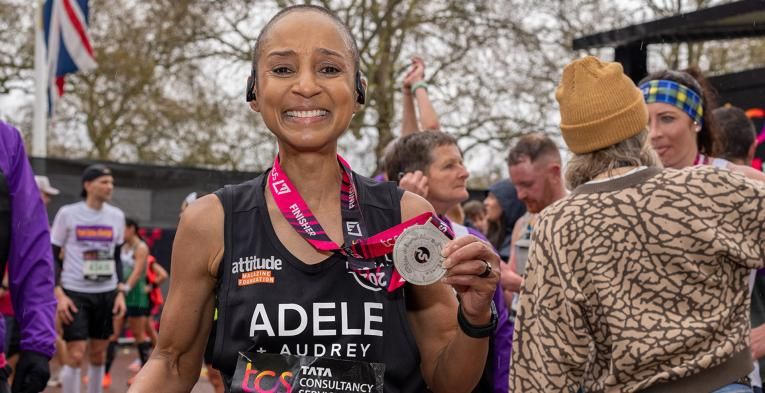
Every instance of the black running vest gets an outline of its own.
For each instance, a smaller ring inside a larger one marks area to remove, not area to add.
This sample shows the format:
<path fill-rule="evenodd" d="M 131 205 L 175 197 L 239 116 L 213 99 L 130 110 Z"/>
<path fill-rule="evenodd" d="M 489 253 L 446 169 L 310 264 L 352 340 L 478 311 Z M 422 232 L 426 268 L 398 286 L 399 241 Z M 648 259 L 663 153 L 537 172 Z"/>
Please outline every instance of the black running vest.
<path fill-rule="evenodd" d="M 419 392 L 427 390 L 421 375 L 419 353 L 406 317 L 404 289 L 388 294 L 385 281 L 375 285 L 347 269 L 345 257 L 336 254 L 317 264 L 309 265 L 298 260 L 278 239 L 269 217 L 264 196 L 265 174 L 239 185 L 225 187 L 215 193 L 221 201 L 225 212 L 225 251 L 219 270 L 217 297 L 218 316 L 213 365 L 221 371 L 228 386 L 234 373 L 239 351 L 246 352 L 322 356 L 386 364 L 385 392 Z M 354 174 L 366 232 L 374 234 L 400 223 L 400 202 L 403 192 L 390 182 L 382 183 Z M 378 259 L 378 263 L 386 262 L 384 257 Z"/>

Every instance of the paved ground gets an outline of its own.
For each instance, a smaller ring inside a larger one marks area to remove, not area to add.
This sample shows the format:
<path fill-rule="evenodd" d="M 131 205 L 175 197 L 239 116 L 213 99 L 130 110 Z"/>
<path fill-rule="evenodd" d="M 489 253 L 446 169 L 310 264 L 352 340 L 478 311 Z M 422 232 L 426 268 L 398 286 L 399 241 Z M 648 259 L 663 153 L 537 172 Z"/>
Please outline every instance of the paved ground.
<path fill-rule="evenodd" d="M 127 382 L 128 378 L 132 377 L 133 373 L 128 370 L 128 366 L 137 356 L 137 352 L 132 348 L 119 349 L 118 354 L 112 367 L 112 384 L 110 389 L 103 391 L 110 393 L 121 393 L 126 392 L 128 387 Z M 191 393 L 213 393 L 212 387 L 209 383 L 203 374 L 198 382 Z M 43 393 L 61 393 L 61 388 L 47 388 Z M 87 385 L 82 385 L 82 392 L 87 393 Z M 84 369 L 82 375 L 88 375 Z M 58 373 L 57 369 L 51 371 Z M 203 367 L 203 373 L 204 375 L 205 371 Z"/>

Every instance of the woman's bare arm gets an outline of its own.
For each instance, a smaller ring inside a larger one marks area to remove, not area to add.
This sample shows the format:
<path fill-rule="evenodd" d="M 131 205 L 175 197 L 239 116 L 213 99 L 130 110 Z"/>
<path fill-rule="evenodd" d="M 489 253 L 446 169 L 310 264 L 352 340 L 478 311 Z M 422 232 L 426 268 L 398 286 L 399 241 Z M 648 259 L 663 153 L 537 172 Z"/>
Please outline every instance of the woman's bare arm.
<path fill-rule="evenodd" d="M 420 352 L 422 376 L 433 392 L 472 391 L 482 375 L 489 347 L 489 338 L 471 338 L 459 329 L 457 323 L 457 308 L 462 307 L 466 320 L 477 326 L 488 324 L 491 316 L 490 305 L 499 277 L 499 258 L 486 243 L 472 236 L 465 236 L 447 244 L 444 250 L 448 258 L 445 262 L 453 266 L 447 270 L 447 284 L 437 283 L 426 286 L 408 285 L 406 289 L 410 295 L 407 302 L 408 318 Z M 420 197 L 407 192 L 402 200 L 402 221 L 432 209 L 429 203 Z M 491 263 L 493 271 L 487 279 L 476 276 L 486 268 L 481 258 Z M 454 290 L 462 296 L 463 305 L 458 305 Z"/>
<path fill-rule="evenodd" d="M 223 230 L 224 226 L 224 213 L 221 204 L 214 195 L 208 195 L 191 204 L 183 214 L 173 246 L 170 290 L 163 312 L 158 344 L 150 359 L 137 376 L 129 392 L 190 392 L 198 379 L 204 350 L 213 319 L 215 275 L 224 250 Z"/>

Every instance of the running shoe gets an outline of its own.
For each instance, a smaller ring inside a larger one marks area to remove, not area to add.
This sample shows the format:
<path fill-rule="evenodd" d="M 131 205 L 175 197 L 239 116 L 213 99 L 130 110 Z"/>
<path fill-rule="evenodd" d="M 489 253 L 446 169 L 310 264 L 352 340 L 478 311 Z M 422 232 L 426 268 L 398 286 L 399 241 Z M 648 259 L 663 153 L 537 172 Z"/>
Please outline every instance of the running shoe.
<path fill-rule="evenodd" d="M 139 358 L 137 358 L 128 366 L 128 370 L 134 373 L 137 373 L 141 368 L 141 362 Z"/>

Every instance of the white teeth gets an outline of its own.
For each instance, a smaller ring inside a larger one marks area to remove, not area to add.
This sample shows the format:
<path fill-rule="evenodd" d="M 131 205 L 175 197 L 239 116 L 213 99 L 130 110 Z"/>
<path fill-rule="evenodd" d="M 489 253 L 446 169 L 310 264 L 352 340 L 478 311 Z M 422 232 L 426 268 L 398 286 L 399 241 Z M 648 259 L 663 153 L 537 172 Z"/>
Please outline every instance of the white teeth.
<path fill-rule="evenodd" d="M 309 111 L 287 111 L 286 114 L 288 116 L 302 118 L 306 118 L 323 116 L 327 114 L 328 112 L 324 110 L 313 110 Z"/>

